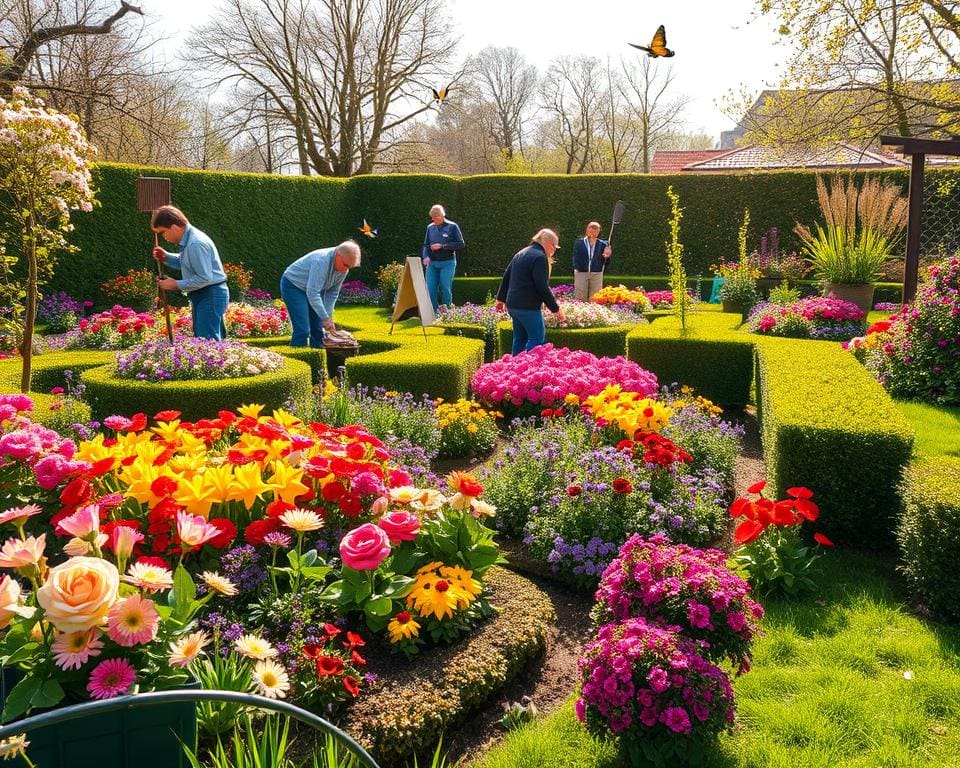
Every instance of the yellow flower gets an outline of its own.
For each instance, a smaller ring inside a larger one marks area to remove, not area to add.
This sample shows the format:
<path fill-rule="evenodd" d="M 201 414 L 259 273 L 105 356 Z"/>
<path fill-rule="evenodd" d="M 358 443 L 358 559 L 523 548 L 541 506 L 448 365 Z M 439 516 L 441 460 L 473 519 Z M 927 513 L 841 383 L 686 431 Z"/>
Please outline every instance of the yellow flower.
<path fill-rule="evenodd" d="M 284 698 L 290 687 L 288 674 L 282 665 L 272 660 L 263 660 L 256 663 L 252 674 L 260 694 L 268 698 Z"/>
<path fill-rule="evenodd" d="M 176 445 L 179 443 L 180 435 L 180 427 L 181 421 L 176 419 L 168 422 L 161 422 L 156 426 L 150 430 L 158 436 L 162 441 Z"/>
<path fill-rule="evenodd" d="M 172 471 L 185 478 L 193 478 L 202 472 L 208 463 L 208 458 L 205 452 L 197 452 L 190 455 L 175 455 L 167 462 L 168 466 Z"/>
<path fill-rule="evenodd" d="M 183 506 L 190 513 L 208 518 L 212 505 L 217 501 L 215 489 L 210 487 L 203 474 L 199 474 L 190 479 L 184 478 L 179 481 L 178 487 L 173 496 L 174 501 Z"/>
<path fill-rule="evenodd" d="M 264 407 L 262 404 L 247 404 L 239 407 L 237 411 L 241 416 L 253 418 L 258 418 L 260 413 Z"/>
<path fill-rule="evenodd" d="M 229 500 L 242 501 L 246 509 L 250 510 L 259 497 L 267 491 L 275 491 L 278 487 L 271 483 L 263 483 L 260 467 L 255 462 L 235 467 L 233 481 L 230 486 L 228 493 Z"/>
<path fill-rule="evenodd" d="M 303 424 L 301 420 L 289 412 L 283 409 L 281 409 L 272 411 L 272 416 L 275 422 L 286 430 Z"/>
<path fill-rule="evenodd" d="M 293 467 L 283 460 L 275 460 L 272 465 L 273 472 L 268 481 L 277 487 L 273 496 L 291 504 L 295 503 L 295 499 L 307 492 L 310 488 L 302 482 L 303 471 Z"/>
<path fill-rule="evenodd" d="M 435 616 L 439 620 L 452 617 L 455 610 L 461 607 L 466 607 L 475 597 L 474 584 L 479 594 L 480 584 L 472 580 L 470 572 L 458 567 L 448 567 L 439 562 L 434 562 L 418 570 L 414 585 L 407 598 L 407 609 L 413 608 L 423 617 Z M 435 573 L 438 568 L 441 574 Z"/>
<path fill-rule="evenodd" d="M 230 494 L 233 483 L 233 467 L 229 464 L 225 464 L 218 466 L 209 466 L 203 474 L 203 481 L 207 489 L 211 490 L 212 498 L 218 503 L 224 503 L 230 499 Z"/>
<path fill-rule="evenodd" d="M 478 426 L 474 423 L 470 423 L 466 428 L 469 433 L 473 434 L 477 432 L 478 432 Z"/>
<path fill-rule="evenodd" d="M 259 660 L 263 660 L 277 656 L 278 652 L 267 640 L 252 634 L 246 634 L 237 639 L 234 644 L 235 650 L 240 654 L 245 657 Z"/>
<path fill-rule="evenodd" d="M 325 383 L 323 397 L 324 401 L 328 399 L 336 393 L 338 389 L 336 385 L 328 378 Z"/>
<path fill-rule="evenodd" d="M 419 623 L 406 611 L 402 611 L 392 618 L 387 627 L 390 637 L 390 642 L 395 643 L 418 636 L 420 627 Z"/>

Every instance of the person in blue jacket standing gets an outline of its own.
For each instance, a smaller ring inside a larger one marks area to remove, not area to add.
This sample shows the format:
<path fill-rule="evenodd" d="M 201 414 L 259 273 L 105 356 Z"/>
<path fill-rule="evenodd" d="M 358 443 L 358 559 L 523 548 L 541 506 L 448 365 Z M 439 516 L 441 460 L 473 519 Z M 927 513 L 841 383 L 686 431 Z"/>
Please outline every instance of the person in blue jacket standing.
<path fill-rule="evenodd" d="M 466 246 L 459 226 L 454 222 L 446 219 L 444 207 L 438 204 L 432 207 L 429 214 L 432 222 L 427 228 L 422 249 L 422 261 L 426 271 L 426 285 L 435 314 L 440 304 L 445 305 L 452 305 L 452 286 L 457 264 L 457 255 L 459 250 Z M 441 297 L 438 303 L 438 287 Z"/>
<path fill-rule="evenodd" d="M 292 327 L 291 347 L 304 347 L 308 344 L 314 348 L 324 348 L 324 334 L 336 332 L 333 314 L 336 302 L 349 269 L 360 265 L 361 259 L 360 245 L 349 239 L 335 247 L 322 248 L 312 251 L 301 257 L 288 266 L 281 277 L 280 286 L 281 296 L 287 308 Z"/>
<path fill-rule="evenodd" d="M 177 280 L 172 277 L 164 277 L 158 281 L 159 287 L 166 291 L 179 290 L 187 294 L 190 303 L 194 337 L 222 340 L 227 336 L 224 318 L 229 302 L 229 293 L 226 274 L 216 246 L 208 235 L 191 225 L 184 213 L 174 206 L 162 206 L 154 212 L 151 222 L 151 228 L 168 242 L 180 246 L 179 254 L 170 253 L 157 246 L 153 249 L 153 256 L 156 260 L 181 272 L 181 279 Z"/>
<path fill-rule="evenodd" d="M 550 229 L 541 229 L 533 237 L 530 245 L 515 254 L 504 273 L 496 297 L 496 311 L 502 311 L 506 309 L 513 321 L 512 355 L 516 355 L 521 352 L 529 350 L 545 342 L 545 325 L 541 308 L 545 303 L 562 324 L 566 318 L 549 286 L 549 276 L 555 252 L 560 248 L 558 235 Z"/>
<path fill-rule="evenodd" d="M 585 235 L 575 241 L 573 251 L 574 289 L 575 298 L 582 301 L 588 301 L 593 295 L 601 290 L 603 285 L 603 272 L 613 252 L 607 241 L 599 238 L 601 227 L 598 222 L 591 222 L 586 226 Z"/>

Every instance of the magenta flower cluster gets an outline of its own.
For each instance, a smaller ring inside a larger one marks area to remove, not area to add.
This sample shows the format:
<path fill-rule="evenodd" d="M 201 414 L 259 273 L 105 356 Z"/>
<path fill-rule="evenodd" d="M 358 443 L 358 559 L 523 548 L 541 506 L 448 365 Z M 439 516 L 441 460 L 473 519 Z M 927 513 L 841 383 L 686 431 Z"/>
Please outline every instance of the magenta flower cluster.
<path fill-rule="evenodd" d="M 13 488 L 35 481 L 44 490 L 54 489 L 72 475 L 90 468 L 89 463 L 73 460 L 77 445 L 72 440 L 63 438 L 56 432 L 32 421 L 23 415 L 33 410 L 33 401 L 25 395 L 0 395 L 0 422 L 5 431 L 0 437 L 0 477 Z"/>
<path fill-rule="evenodd" d="M 864 363 L 894 397 L 945 404 L 960 404 L 960 257 L 955 256 L 937 263 L 929 269 L 929 277 L 921 284 L 914 302 L 904 306 L 892 319 L 888 331 L 879 334 L 875 346 L 867 352 Z"/>
<path fill-rule="evenodd" d="M 732 727 L 735 712 L 733 691 L 726 674 L 703 657 L 695 643 L 685 639 L 677 627 L 663 626 L 640 617 L 601 625 L 596 640 L 588 643 L 579 664 L 582 681 L 581 693 L 575 704 L 576 716 L 596 735 L 612 734 L 647 745 L 647 752 L 655 755 L 684 754 L 689 740 L 705 740 Z"/>
<path fill-rule="evenodd" d="M 750 645 L 758 630 L 756 621 L 763 616 L 763 608 L 750 597 L 750 584 L 727 569 L 727 553 L 716 549 L 703 550 L 680 544 L 672 544 L 667 536 L 658 534 L 647 538 L 634 534 L 621 548 L 619 557 L 608 566 L 596 594 L 598 604 L 595 610 L 599 620 L 603 621 L 642 617 L 661 623 L 681 627 L 685 636 L 701 645 L 703 654 L 714 662 L 727 657 L 741 672 L 748 671 L 751 657 Z"/>
<path fill-rule="evenodd" d="M 598 393 L 610 384 L 617 384 L 627 391 L 636 392 L 645 397 L 655 397 L 657 390 L 657 380 L 655 375 L 623 357 L 597 357 L 589 352 L 555 347 L 549 343 L 514 356 L 509 354 L 494 362 L 481 366 L 473 376 L 471 387 L 476 396 L 487 403 L 521 405 L 528 403 L 538 406 L 554 406 L 560 404 L 569 393 L 582 398 Z"/>
<path fill-rule="evenodd" d="M 748 325 L 751 332 L 760 334 L 796 338 L 809 338 L 844 341 L 862 334 L 866 327 L 865 320 L 866 314 L 858 305 L 836 298 L 811 296 L 786 305 L 781 305 L 765 302 L 760 303 L 752 310 L 748 319 Z"/>
<path fill-rule="evenodd" d="M 646 296 L 654 308 L 664 308 L 671 307 L 673 303 L 673 292 L 670 290 L 659 290 L 657 291 L 647 291 Z"/>

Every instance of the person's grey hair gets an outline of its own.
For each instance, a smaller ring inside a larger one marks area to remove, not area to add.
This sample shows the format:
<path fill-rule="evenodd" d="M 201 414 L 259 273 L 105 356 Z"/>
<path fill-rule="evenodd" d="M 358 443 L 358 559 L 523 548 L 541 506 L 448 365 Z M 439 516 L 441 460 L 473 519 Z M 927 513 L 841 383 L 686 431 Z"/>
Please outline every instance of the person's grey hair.
<path fill-rule="evenodd" d="M 540 229 L 533 237 L 531 241 L 542 245 L 545 241 L 559 247 L 559 238 L 556 232 L 547 228 Z"/>
<path fill-rule="evenodd" d="M 438 204 L 431 207 L 429 214 L 431 217 L 436 214 L 438 214 L 445 218 L 445 208 L 441 205 Z"/>
<path fill-rule="evenodd" d="M 355 267 L 359 265 L 361 260 L 361 250 L 359 245 L 353 240 L 349 240 L 343 242 L 336 247 L 335 253 L 340 255 L 351 267 Z"/>

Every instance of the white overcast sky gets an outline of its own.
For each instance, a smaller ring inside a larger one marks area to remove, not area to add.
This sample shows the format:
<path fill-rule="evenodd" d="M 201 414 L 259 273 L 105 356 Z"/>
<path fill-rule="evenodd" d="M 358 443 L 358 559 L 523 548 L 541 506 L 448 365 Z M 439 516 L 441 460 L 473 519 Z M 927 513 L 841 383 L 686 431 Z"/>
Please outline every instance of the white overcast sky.
<path fill-rule="evenodd" d="M 626 42 L 647 43 L 658 25 L 665 24 L 669 47 L 676 51 L 675 58 L 658 60 L 658 66 L 674 66 L 676 92 L 691 99 L 685 115 L 687 132 L 704 132 L 718 139 L 720 131 L 732 128 L 735 123 L 720 111 L 717 102 L 731 90 L 739 92 L 742 85 L 755 94 L 765 87 L 776 86 L 788 49 L 776 44 L 773 19 L 766 17 L 756 18 L 756 0 L 447 0 L 446 5 L 460 35 L 460 47 L 464 57 L 488 45 L 515 46 L 543 72 L 554 56 L 586 54 L 603 58 L 638 54 Z M 165 46 L 172 51 L 190 28 L 205 21 L 217 8 L 217 0 L 144 0 L 142 8 L 157 20 L 155 28 L 169 39 Z"/>

